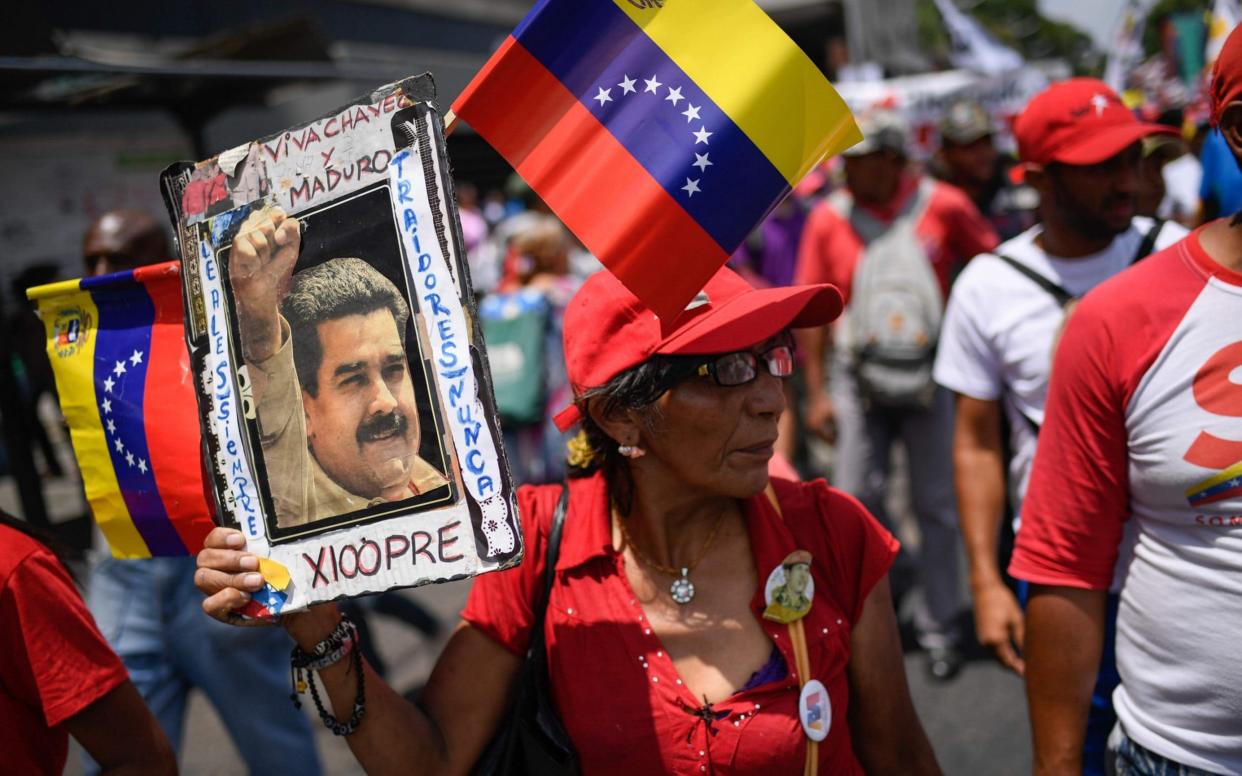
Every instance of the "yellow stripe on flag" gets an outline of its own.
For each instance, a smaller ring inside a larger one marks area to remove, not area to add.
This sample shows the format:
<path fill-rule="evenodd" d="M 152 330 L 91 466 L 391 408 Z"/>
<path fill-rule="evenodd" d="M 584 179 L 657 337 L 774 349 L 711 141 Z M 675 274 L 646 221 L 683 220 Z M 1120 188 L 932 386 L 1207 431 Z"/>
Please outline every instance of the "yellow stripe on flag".
<path fill-rule="evenodd" d="M 1242 476 L 1242 461 L 1239 461 L 1221 472 L 1192 486 L 1185 491 L 1185 496 L 1190 497 L 1200 491 L 1209 489 L 1225 482 Z"/>
<path fill-rule="evenodd" d="M 98 334 L 99 314 L 89 292 L 79 290 L 76 279 L 30 289 L 28 297 L 37 301 L 46 332 L 48 355 L 53 365 L 57 389 L 91 509 L 116 558 L 151 558 L 149 550 L 133 523 L 118 484 L 96 401 L 94 377 L 94 351 Z"/>
<path fill-rule="evenodd" d="M 793 186 L 825 157 L 837 154 L 863 138 L 846 103 L 812 62 L 753 0 L 673 0 L 660 7 L 641 7 L 629 0 L 612 0 L 627 14 L 743 131 Z"/>

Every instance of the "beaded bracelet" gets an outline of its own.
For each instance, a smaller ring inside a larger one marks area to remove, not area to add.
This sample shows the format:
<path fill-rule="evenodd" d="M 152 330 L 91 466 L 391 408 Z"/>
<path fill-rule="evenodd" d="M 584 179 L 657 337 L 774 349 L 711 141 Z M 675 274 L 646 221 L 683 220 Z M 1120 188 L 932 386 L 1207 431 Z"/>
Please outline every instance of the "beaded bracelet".
<path fill-rule="evenodd" d="M 318 713 L 325 726 L 336 735 L 343 736 L 353 733 L 360 723 L 365 712 L 364 676 L 361 661 L 360 649 L 355 649 L 359 641 L 357 626 L 343 614 L 337 627 L 308 653 L 295 646 L 291 653 L 291 682 L 294 687 L 290 697 L 296 708 L 301 708 L 300 696 L 308 687 Z M 350 655 L 357 676 L 358 688 L 352 714 L 347 721 L 341 722 L 328 711 L 321 698 L 311 673 L 333 665 Z"/>

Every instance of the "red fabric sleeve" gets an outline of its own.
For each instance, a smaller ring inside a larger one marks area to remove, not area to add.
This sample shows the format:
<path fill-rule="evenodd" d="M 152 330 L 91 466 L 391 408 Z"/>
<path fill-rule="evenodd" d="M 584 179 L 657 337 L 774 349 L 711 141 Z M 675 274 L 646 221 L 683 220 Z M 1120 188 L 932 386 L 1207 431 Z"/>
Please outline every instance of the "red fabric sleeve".
<path fill-rule="evenodd" d="M 1140 381 L 1158 357 L 1208 277 L 1193 268 L 1190 256 L 1198 242 L 1195 233 L 1098 286 L 1074 309 L 1056 351 L 1045 414 L 1010 569 L 1012 576 L 1035 583 L 1094 589 L 1109 589 L 1129 508 L 1127 408 Z"/>
<path fill-rule="evenodd" d="M 107 644 L 64 568 L 47 550 L 40 548 L 31 553 L 15 567 L 0 595 L 0 684 L 17 699 L 34 709 L 41 709 L 48 727 L 55 727 L 93 703 L 128 678 L 125 667 Z"/>
<path fill-rule="evenodd" d="M 822 480 L 806 483 L 795 483 L 773 478 L 772 483 L 791 531 L 799 541 L 808 543 L 814 557 L 830 559 L 824 571 L 829 583 L 830 594 L 846 613 L 851 624 L 857 623 L 868 595 L 888 572 L 896 558 L 900 544 L 854 497 L 830 487 Z"/>
<path fill-rule="evenodd" d="M 561 491 L 561 485 L 525 486 L 518 489 L 518 506 L 524 540 L 524 558 L 518 566 L 501 571 L 484 574 L 476 577 L 461 616 L 464 620 L 480 630 L 513 654 L 523 657 L 528 646 L 532 624 L 534 598 L 540 586 L 545 565 L 547 546 L 547 534 Z"/>
<path fill-rule="evenodd" d="M 798 285 L 825 283 L 835 284 L 847 299 L 852 283 L 852 273 L 860 254 L 860 244 L 847 223 L 826 203 L 820 203 L 810 213 L 800 241 L 795 280 Z"/>
<path fill-rule="evenodd" d="M 1083 305 L 1071 316 L 1056 352 L 1045 415 L 1026 497 L 1022 507 L 1022 521 L 1010 567 L 1011 575 L 1030 582 L 1093 589 L 1109 588 L 1128 510 L 1127 436 L 1125 426 L 1123 392 L 1113 360 L 1117 351 L 1105 319 L 1090 305 Z"/>

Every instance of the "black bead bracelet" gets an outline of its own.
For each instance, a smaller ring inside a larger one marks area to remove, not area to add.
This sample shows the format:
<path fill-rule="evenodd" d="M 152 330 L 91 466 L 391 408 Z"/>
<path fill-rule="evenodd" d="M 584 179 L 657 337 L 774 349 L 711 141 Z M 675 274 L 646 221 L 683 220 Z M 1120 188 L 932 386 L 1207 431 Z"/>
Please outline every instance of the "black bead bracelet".
<path fill-rule="evenodd" d="M 365 713 L 365 688 L 358 629 L 346 615 L 342 615 L 340 622 L 334 630 L 308 653 L 295 646 L 291 653 L 291 698 L 296 708 L 301 708 L 300 696 L 308 687 L 317 711 L 325 726 L 336 735 L 345 736 L 355 732 Z M 330 667 L 346 657 L 351 657 L 352 666 L 357 676 L 357 693 L 351 717 L 343 723 L 328 711 L 319 694 L 312 673 Z"/>

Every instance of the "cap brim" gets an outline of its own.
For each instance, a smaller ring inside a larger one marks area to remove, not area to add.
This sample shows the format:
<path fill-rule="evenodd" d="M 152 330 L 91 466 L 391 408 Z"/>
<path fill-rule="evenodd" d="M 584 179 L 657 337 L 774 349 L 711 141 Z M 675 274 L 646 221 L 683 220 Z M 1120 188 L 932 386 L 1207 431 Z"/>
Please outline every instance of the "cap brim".
<path fill-rule="evenodd" d="M 770 338 L 787 328 L 805 328 L 825 325 L 838 317 L 843 309 L 843 297 L 835 286 L 828 284 L 759 289 L 740 295 L 669 336 L 654 351 L 663 354 L 699 354 L 722 353 L 745 348 Z"/>
<path fill-rule="evenodd" d="M 1151 135 L 1163 134 L 1178 135 L 1174 128 L 1156 124 L 1138 123 L 1115 127 L 1094 133 L 1088 137 L 1059 149 L 1053 156 L 1052 161 L 1073 165 L 1093 165 L 1104 161 L 1116 155 L 1140 140 Z"/>
<path fill-rule="evenodd" d="M 805 328 L 826 325 L 838 317 L 843 309 L 843 298 L 837 288 L 830 284 L 810 285 L 751 290 L 738 296 L 696 319 L 662 341 L 654 352 L 667 355 L 723 353 L 742 349 L 767 340 L 787 328 Z M 582 419 L 580 408 L 572 402 L 553 417 L 559 431 L 564 432 Z"/>

